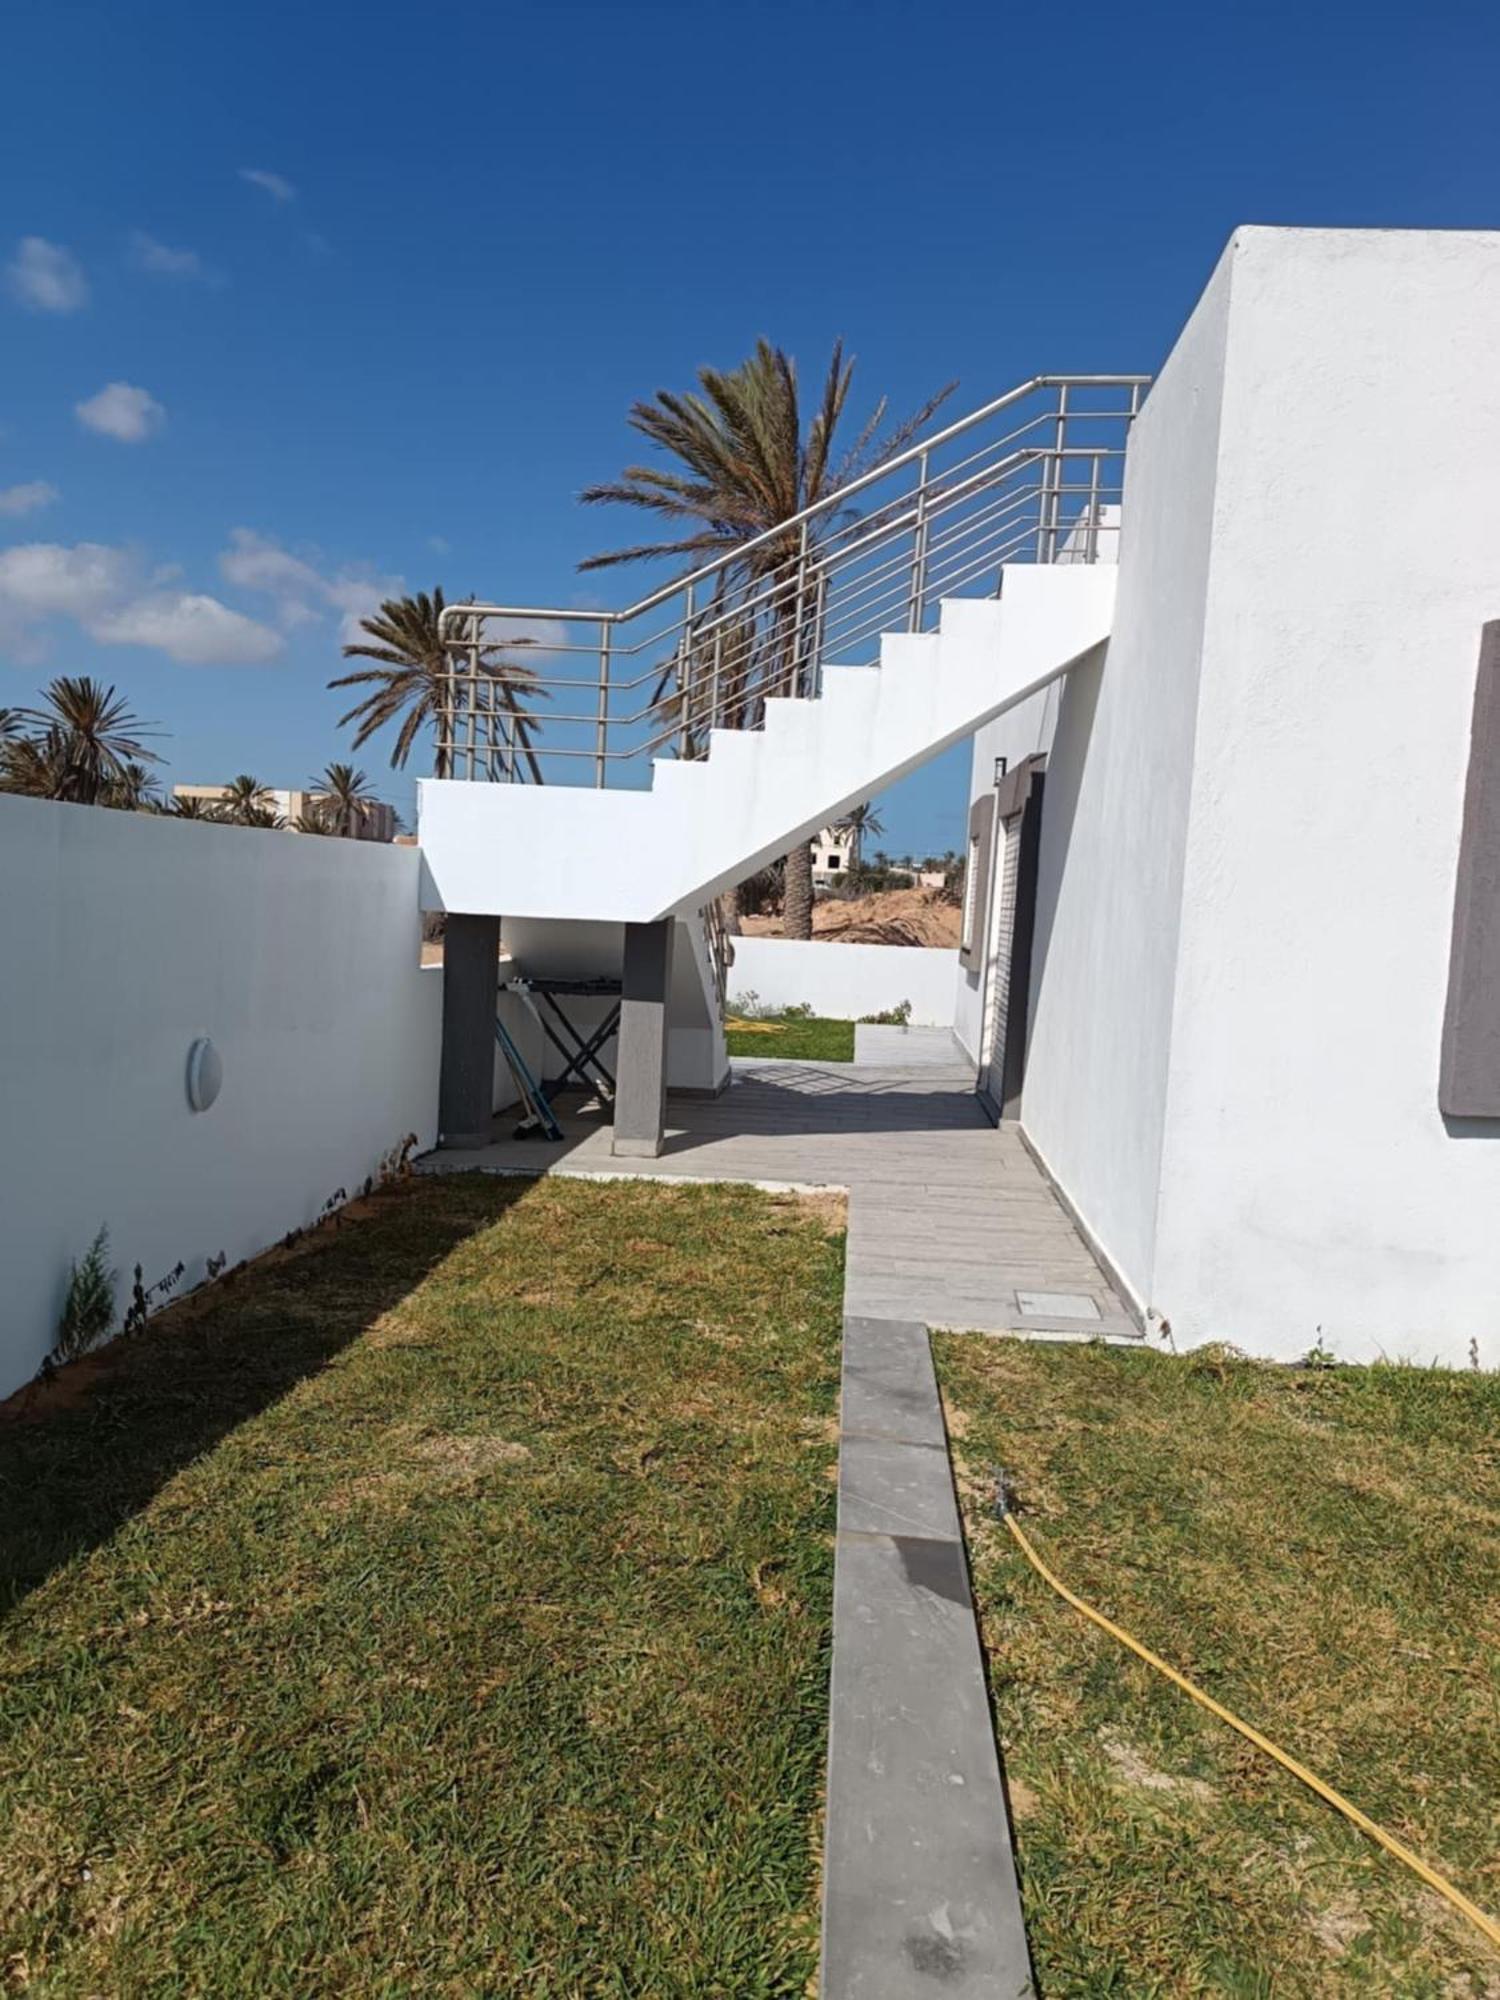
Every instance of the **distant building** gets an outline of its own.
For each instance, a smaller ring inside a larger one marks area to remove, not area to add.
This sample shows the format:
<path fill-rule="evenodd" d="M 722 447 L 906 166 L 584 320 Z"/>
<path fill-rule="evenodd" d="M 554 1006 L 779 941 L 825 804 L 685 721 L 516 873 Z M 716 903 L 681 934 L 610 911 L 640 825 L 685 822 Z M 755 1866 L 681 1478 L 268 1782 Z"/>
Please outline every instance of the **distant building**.
<path fill-rule="evenodd" d="M 828 827 L 820 831 L 811 841 L 812 871 L 815 880 L 828 880 L 844 874 L 852 864 L 852 839 L 847 832 L 837 827 Z"/>
<path fill-rule="evenodd" d="M 264 795 L 270 808 L 290 831 L 299 831 L 298 822 L 313 815 L 328 795 L 309 789 L 293 789 L 266 787 Z M 352 837 L 389 844 L 396 838 L 397 814 L 393 807 L 383 802 L 367 801 L 360 830 Z M 172 787 L 173 799 L 198 800 L 209 808 L 218 805 L 228 796 L 228 787 L 221 785 L 178 784 Z"/>

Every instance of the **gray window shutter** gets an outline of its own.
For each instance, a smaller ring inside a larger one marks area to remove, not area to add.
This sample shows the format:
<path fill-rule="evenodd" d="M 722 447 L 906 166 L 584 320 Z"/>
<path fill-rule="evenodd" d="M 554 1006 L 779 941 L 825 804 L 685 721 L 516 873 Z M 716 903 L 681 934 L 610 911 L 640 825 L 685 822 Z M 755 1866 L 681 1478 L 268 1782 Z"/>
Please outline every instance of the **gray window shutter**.
<path fill-rule="evenodd" d="M 964 900 L 964 929 L 961 939 L 960 962 L 968 970 L 981 970 L 984 964 L 995 809 L 994 792 L 987 792 L 974 801 L 969 817 Z"/>
<path fill-rule="evenodd" d="M 1454 900 L 1448 985 L 1441 1048 L 1439 1107 L 1447 1117 L 1500 1118 L 1500 620 L 1483 626 L 1473 709 L 1470 749 Z"/>

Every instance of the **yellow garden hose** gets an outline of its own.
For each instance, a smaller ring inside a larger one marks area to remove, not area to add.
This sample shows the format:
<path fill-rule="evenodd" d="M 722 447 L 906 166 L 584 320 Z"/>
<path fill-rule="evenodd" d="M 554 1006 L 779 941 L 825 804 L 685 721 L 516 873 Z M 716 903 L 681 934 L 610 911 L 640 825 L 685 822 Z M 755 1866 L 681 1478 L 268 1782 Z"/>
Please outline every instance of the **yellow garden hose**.
<path fill-rule="evenodd" d="M 1321 1779 L 1074 1593 L 1047 1567 L 1014 1517 L 1003 1475 L 997 1478 L 996 1513 L 1039 1576 L 1068 1604 L 1172 1682 L 1196 1702 L 1251 1742 L 1396 1858 L 1458 1910 L 1495 1946 L 1500 1948 L 1500 1925 L 1441 1875 Z"/>

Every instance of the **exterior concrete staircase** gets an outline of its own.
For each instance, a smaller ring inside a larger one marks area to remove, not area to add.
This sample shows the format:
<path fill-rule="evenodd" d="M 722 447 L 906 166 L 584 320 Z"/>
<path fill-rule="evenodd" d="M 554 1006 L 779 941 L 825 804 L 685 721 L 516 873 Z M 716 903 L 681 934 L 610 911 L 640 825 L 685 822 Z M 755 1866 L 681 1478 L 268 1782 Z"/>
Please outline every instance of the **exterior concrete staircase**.
<path fill-rule="evenodd" d="M 880 638 L 878 666 L 823 667 L 817 698 L 766 700 L 762 729 L 712 729 L 706 757 L 651 760 L 649 790 L 425 780 L 419 784 L 420 841 L 427 873 L 427 903 L 450 911 L 570 921 L 651 922 L 672 915 L 691 917 L 713 897 L 1064 672 L 1108 639 L 1117 571 L 1110 562 L 1004 566 L 999 597 L 942 599 L 935 631 L 889 632 Z"/>

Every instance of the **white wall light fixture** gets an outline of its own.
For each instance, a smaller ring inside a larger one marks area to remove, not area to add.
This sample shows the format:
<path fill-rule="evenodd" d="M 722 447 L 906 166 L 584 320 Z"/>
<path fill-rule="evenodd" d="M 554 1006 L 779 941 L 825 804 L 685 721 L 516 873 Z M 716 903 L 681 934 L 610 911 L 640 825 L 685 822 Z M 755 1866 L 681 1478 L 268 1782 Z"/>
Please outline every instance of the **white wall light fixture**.
<path fill-rule="evenodd" d="M 186 1082 L 189 1105 L 194 1112 L 203 1112 L 210 1108 L 219 1094 L 223 1078 L 223 1064 L 219 1053 L 209 1038 L 203 1037 L 194 1041 L 189 1051 Z"/>

